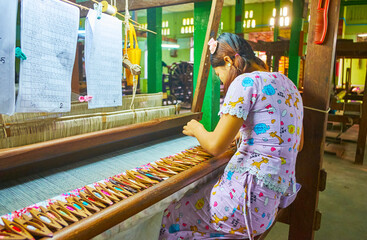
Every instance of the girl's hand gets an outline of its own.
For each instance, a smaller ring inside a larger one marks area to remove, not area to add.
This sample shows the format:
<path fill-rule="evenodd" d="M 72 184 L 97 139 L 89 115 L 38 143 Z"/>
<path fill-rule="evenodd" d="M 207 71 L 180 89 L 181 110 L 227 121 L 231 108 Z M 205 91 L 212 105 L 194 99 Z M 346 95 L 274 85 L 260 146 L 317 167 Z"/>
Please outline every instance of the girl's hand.
<path fill-rule="evenodd" d="M 186 126 L 183 127 L 183 129 L 182 133 L 189 136 L 195 137 L 196 133 L 199 131 L 204 129 L 203 125 L 196 120 L 195 121 L 194 119 L 189 122 L 188 122 Z"/>

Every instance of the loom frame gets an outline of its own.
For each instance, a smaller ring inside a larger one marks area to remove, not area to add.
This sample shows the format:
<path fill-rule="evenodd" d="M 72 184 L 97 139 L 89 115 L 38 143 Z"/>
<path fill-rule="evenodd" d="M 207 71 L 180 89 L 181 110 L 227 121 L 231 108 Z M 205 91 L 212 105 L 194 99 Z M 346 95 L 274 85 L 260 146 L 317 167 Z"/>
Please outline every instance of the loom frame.
<path fill-rule="evenodd" d="M 317 210 L 318 196 L 319 191 L 323 190 L 325 185 L 325 175 L 321 168 L 323 155 L 323 144 L 325 138 L 327 114 L 318 112 L 306 111 L 305 116 L 305 147 L 300 156 L 297 162 L 297 179 L 303 184 L 303 189 L 294 203 L 286 209 L 282 210 L 278 220 L 290 224 L 289 239 L 293 240 L 300 239 L 314 239 L 314 231 L 320 227 L 321 215 Z M 304 99 L 305 105 L 320 109 L 326 109 L 329 103 L 330 95 L 329 86 L 333 69 L 332 65 L 334 60 L 340 1 L 331 1 L 329 16 L 329 30 L 328 35 L 323 45 L 318 45 L 314 44 L 313 39 L 316 23 L 317 15 L 317 1 L 311 2 L 311 17 L 310 28 L 307 47 L 309 55 L 306 65 L 305 77 L 305 81 Z M 130 10 L 146 8 L 196 2 L 192 0 L 177 0 L 155 1 L 141 0 L 143 1 L 134 1 L 140 6 L 132 6 Z M 197 98 L 194 102 L 193 109 L 201 109 L 204 93 L 196 94 Z M 210 169 L 216 162 L 223 161 L 221 157 L 209 160 L 208 164 L 203 165 L 203 170 Z M 124 200 L 116 205 L 106 209 L 105 217 L 110 216 L 113 220 L 114 216 L 108 215 L 119 206 L 129 200 Z M 135 124 L 135 128 L 142 127 L 135 136 L 144 136 L 144 124 Z M 171 181 L 179 185 L 183 184 L 179 181 L 187 181 L 187 179 L 181 179 L 178 174 L 177 178 L 172 177 Z M 200 64 L 200 71 L 208 70 L 209 67 L 203 59 Z M 73 233 L 74 237 L 78 235 L 80 225 L 76 223 L 73 229 L 78 231 Z M 84 235 L 90 226 L 84 225 L 82 230 Z M 198 77 L 198 85 L 205 86 L 205 78 L 203 83 L 199 82 L 203 79 Z M 27 148 L 23 149 L 24 154 L 37 154 L 34 152 L 27 152 Z M 208 25 L 207 35 L 210 29 L 216 32 L 212 25 Z M 184 176 L 189 176 L 195 173 L 188 170 Z M 201 165 L 194 167 L 192 171 L 199 171 Z M 9 152 L 7 157 L 13 157 L 13 153 Z M 219 2 L 223 3 L 223 0 L 215 0 L 212 2 Z M 79 221 L 88 224 L 87 219 Z M 58 238 L 58 232 L 53 238 Z M 191 113 L 192 116 L 200 113 Z M 49 155 L 54 153 L 49 150 Z M 159 138 L 159 132 L 155 137 Z M 199 120 L 201 116 L 196 115 Z M 124 0 L 120 4 L 124 5 Z M 199 72 L 199 76 L 204 74 Z M 221 13 L 222 7 L 219 8 Z M 187 116 L 186 120 L 191 117 Z M 267 232 L 262 235 L 266 236 Z M 212 24 L 211 20 L 208 24 Z M 213 24 L 218 26 L 218 23 Z"/>

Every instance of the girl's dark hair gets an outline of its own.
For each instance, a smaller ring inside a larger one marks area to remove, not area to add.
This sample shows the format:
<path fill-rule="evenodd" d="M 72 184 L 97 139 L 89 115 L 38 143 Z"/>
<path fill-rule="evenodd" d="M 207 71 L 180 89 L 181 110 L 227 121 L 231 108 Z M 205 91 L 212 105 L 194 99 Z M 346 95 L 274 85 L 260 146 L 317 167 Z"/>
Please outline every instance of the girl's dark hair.
<path fill-rule="evenodd" d="M 254 64 L 256 64 L 265 69 L 267 69 L 266 64 L 260 59 L 256 56 L 249 43 L 244 39 L 235 34 L 229 33 L 222 33 L 217 39 L 218 43 L 215 53 L 210 55 L 210 61 L 213 68 L 225 65 L 224 57 L 227 56 L 232 59 L 234 68 L 230 69 L 228 81 L 225 84 L 225 92 L 229 86 L 236 77 L 244 73 L 249 71 Z"/>

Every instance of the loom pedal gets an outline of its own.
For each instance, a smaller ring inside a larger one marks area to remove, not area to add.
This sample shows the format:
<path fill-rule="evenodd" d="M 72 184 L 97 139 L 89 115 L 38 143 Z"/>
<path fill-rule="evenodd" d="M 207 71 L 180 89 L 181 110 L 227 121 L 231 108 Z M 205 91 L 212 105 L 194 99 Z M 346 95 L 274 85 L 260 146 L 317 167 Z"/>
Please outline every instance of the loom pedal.
<path fill-rule="evenodd" d="M 102 187 L 97 185 L 96 187 L 95 185 L 95 189 L 98 190 L 104 194 L 107 198 L 111 200 L 111 201 L 116 203 L 120 201 L 120 200 L 121 199 L 116 196 L 115 195 L 113 192 L 107 189 L 103 188 Z"/>
<path fill-rule="evenodd" d="M 62 228 L 62 224 L 61 226 L 57 221 L 59 219 L 61 219 L 63 222 L 62 218 L 55 213 L 48 213 L 46 209 L 44 208 L 46 212 L 44 213 L 37 211 L 39 210 L 33 209 L 29 210 L 30 214 L 32 215 L 33 219 L 37 219 L 38 221 L 43 223 L 45 225 L 52 231 L 52 230 L 56 231 Z M 67 223 L 65 221 L 66 225 L 67 227 Z M 41 208 L 43 208 L 42 206 Z"/>
<path fill-rule="evenodd" d="M 81 217 L 84 218 L 92 215 L 92 214 L 89 210 L 84 207 L 84 205 L 78 202 L 73 200 L 73 198 L 69 197 L 67 198 L 66 199 L 67 203 L 61 202 L 60 200 L 60 204 L 64 204 L 64 206 L 70 210 L 74 215 L 77 215 L 77 217 Z M 83 215 L 85 216 L 82 216 Z"/>
<path fill-rule="evenodd" d="M 69 225 L 58 213 L 50 208 L 46 208 L 42 206 L 40 206 L 41 211 L 42 213 L 47 215 L 48 216 L 62 227 L 65 227 Z M 53 225 L 52 227 L 51 225 L 48 227 L 52 228 L 54 226 L 54 229 L 57 230 L 58 230 L 58 225 L 51 224 Z M 34 210 L 36 211 L 31 210 L 30 214 L 31 213 L 32 215 L 32 211 L 35 215 L 38 211 Z M 38 212 L 37 215 L 38 217 Z"/>
<path fill-rule="evenodd" d="M 13 219 L 13 222 L 15 222 L 21 225 L 25 228 L 26 228 L 28 232 L 34 236 L 43 237 L 52 237 L 53 235 L 53 233 L 40 221 L 39 221 L 35 218 L 33 219 L 25 215 L 21 215 L 22 218 L 17 218 Z"/>
<path fill-rule="evenodd" d="M 140 188 L 137 190 L 142 191 L 140 190 L 145 189 L 149 187 L 139 182 L 137 182 L 127 177 L 128 176 L 124 174 L 120 174 L 122 175 L 119 175 L 119 178 L 124 181 L 122 182 L 125 184 L 129 184 L 130 182 L 130 185 L 129 186 L 136 189 L 136 186 Z"/>
<path fill-rule="evenodd" d="M 72 223 L 77 222 L 78 220 L 69 210 L 61 205 L 57 204 L 53 203 L 55 204 L 50 204 L 49 208 L 50 208 L 54 211 L 58 213 L 65 221 Z"/>
<path fill-rule="evenodd" d="M 99 201 L 107 205 L 112 205 L 113 203 L 106 195 L 99 190 L 97 189 L 92 189 L 91 187 L 87 186 L 85 186 L 85 191 L 89 197 L 90 197 L 96 201 Z"/>
<path fill-rule="evenodd" d="M 98 200 L 96 200 L 92 198 L 87 194 L 85 192 L 79 191 L 79 195 L 81 199 L 82 199 L 88 203 L 91 203 L 95 205 L 95 206 L 104 209 L 102 208 L 106 208 L 106 205 L 105 205 L 97 199 Z"/>
<path fill-rule="evenodd" d="M 100 209 L 90 201 L 82 199 L 82 198 L 74 196 L 75 197 L 68 198 L 65 200 L 69 201 L 73 201 L 79 203 L 85 207 L 90 212 L 91 212 L 95 213 L 100 211 Z"/>
<path fill-rule="evenodd" d="M 24 240 L 28 239 L 22 236 L 17 234 L 13 234 L 11 231 L 7 230 L 6 230 L 4 226 L 0 224 L 0 239 L 7 240 Z"/>
<path fill-rule="evenodd" d="M 11 232 L 16 235 L 20 235 L 26 239 L 30 240 L 34 240 L 35 238 L 28 232 L 26 228 L 22 226 L 22 225 L 15 222 L 12 222 L 4 218 L 1 218 L 3 222 L 5 225 L 5 229 Z"/>
<path fill-rule="evenodd" d="M 125 185 L 120 182 L 113 179 L 109 179 L 110 182 L 107 184 L 110 184 L 114 186 L 121 187 L 121 189 L 124 195 L 125 194 L 131 196 L 136 193 L 138 192 L 138 191 L 126 185 Z"/>
<path fill-rule="evenodd" d="M 105 184 L 99 183 L 100 187 L 104 189 L 108 190 L 114 194 L 117 197 L 122 200 L 127 198 L 127 196 L 125 195 L 127 191 L 124 189 L 112 184 L 113 183 L 107 182 Z"/>
<path fill-rule="evenodd" d="M 154 163 L 152 163 L 148 164 L 156 170 L 162 173 L 170 175 L 170 176 L 177 175 L 178 173 L 167 168 L 162 167 Z"/>
<path fill-rule="evenodd" d="M 147 177 L 144 175 L 132 170 L 126 170 L 126 174 L 132 178 L 136 181 L 141 182 L 144 184 L 149 184 L 153 185 L 159 183 L 159 181 L 150 179 L 151 178 Z"/>

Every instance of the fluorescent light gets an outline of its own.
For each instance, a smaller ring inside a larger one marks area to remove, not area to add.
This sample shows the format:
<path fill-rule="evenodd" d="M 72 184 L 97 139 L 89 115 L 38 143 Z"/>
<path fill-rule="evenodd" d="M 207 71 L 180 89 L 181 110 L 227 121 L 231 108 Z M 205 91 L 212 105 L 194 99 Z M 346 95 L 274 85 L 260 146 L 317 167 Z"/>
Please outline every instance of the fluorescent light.
<path fill-rule="evenodd" d="M 276 15 L 276 8 L 273 8 L 273 17 L 277 16 Z"/>
<path fill-rule="evenodd" d="M 284 26 L 284 17 L 281 17 L 280 20 L 280 25 L 281 27 Z"/>
<path fill-rule="evenodd" d="M 274 26 L 275 22 L 275 20 L 276 19 L 272 18 L 270 20 L 270 26 Z"/>
<path fill-rule="evenodd" d="M 78 34 L 85 34 L 86 31 L 84 30 L 78 30 Z"/>
<path fill-rule="evenodd" d="M 245 19 L 249 18 L 248 17 L 248 13 L 249 15 L 248 11 L 245 11 Z"/>
<path fill-rule="evenodd" d="M 290 22 L 290 21 L 289 17 L 285 17 L 285 26 L 288 26 Z"/>
<path fill-rule="evenodd" d="M 362 33 L 364 34 L 359 34 L 356 36 L 361 37 L 367 37 L 367 33 Z"/>
<path fill-rule="evenodd" d="M 289 8 L 285 7 L 283 9 L 283 16 L 287 16 L 288 14 L 288 9 Z"/>
<path fill-rule="evenodd" d="M 253 18 L 253 11 L 252 9 L 249 13 L 249 18 Z"/>
<path fill-rule="evenodd" d="M 161 44 L 161 47 L 164 48 L 178 49 L 180 46 L 177 44 Z"/>
<path fill-rule="evenodd" d="M 251 27 L 254 28 L 256 27 L 256 22 L 257 21 L 253 20 L 252 21 Z"/>

